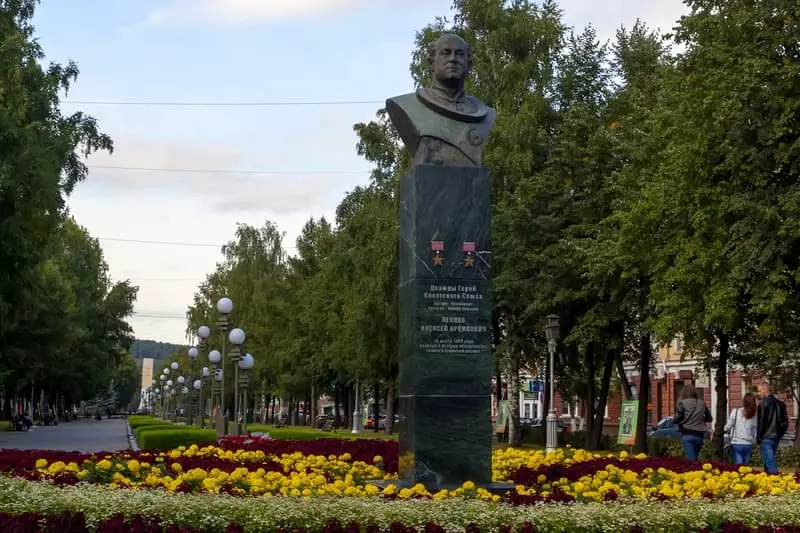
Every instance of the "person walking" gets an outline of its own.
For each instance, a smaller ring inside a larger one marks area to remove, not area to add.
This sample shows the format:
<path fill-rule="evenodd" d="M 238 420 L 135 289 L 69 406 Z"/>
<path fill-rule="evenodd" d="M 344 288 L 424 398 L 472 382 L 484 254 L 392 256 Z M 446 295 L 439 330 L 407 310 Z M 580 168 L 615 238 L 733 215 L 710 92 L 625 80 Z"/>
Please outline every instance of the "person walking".
<path fill-rule="evenodd" d="M 687 458 L 693 461 L 697 460 L 707 433 L 706 423 L 712 422 L 712 416 L 703 399 L 699 398 L 696 388 L 691 383 L 683 386 L 681 397 L 677 404 L 675 422 L 681 435 L 681 441 Z"/>
<path fill-rule="evenodd" d="M 779 474 L 776 457 L 778 445 L 788 428 L 788 418 L 785 404 L 779 400 L 772 394 L 770 384 L 763 380 L 759 387 L 759 391 L 761 398 L 757 411 L 757 433 L 756 437 L 763 460 L 764 469 L 767 474 Z"/>
<path fill-rule="evenodd" d="M 725 432 L 729 432 L 730 436 L 730 441 L 733 454 L 733 461 L 735 465 L 749 465 L 752 457 L 753 447 L 756 441 L 757 423 L 757 404 L 755 395 L 751 393 L 746 393 L 743 399 L 743 407 L 732 410 L 725 426 Z"/>

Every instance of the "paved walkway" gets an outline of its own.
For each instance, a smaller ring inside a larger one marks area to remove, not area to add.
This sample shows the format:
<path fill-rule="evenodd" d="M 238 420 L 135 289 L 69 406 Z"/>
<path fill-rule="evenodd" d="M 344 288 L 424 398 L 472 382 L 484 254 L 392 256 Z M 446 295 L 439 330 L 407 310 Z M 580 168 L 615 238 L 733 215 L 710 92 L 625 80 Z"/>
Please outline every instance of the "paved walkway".
<path fill-rule="evenodd" d="M 83 419 L 67 423 L 61 423 L 57 426 L 37 426 L 26 432 L 16 432 L 0 431 L 0 448 L 53 450 L 91 452 L 124 450 L 128 448 L 125 419 L 120 418 L 97 420 L 91 419 Z"/>

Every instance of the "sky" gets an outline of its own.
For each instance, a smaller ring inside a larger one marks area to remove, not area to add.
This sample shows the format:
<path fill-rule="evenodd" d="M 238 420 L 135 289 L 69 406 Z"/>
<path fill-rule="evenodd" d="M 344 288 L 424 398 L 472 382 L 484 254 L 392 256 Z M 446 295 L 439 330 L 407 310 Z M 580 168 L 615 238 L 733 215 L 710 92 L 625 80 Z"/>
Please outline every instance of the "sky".
<path fill-rule="evenodd" d="M 231 239 L 238 223 L 260 226 L 268 219 L 284 230 L 286 252 L 294 253 L 294 242 L 304 222 L 311 217 L 332 216 L 344 193 L 368 181 L 369 165 L 356 155 L 353 124 L 371 120 L 384 99 L 413 90 L 409 67 L 415 33 L 438 17 L 450 14 L 450 0 L 43 0 L 35 17 L 36 32 L 49 61 L 77 61 L 82 75 L 61 104 L 65 113 L 83 110 L 97 118 L 103 130 L 114 139 L 115 153 L 91 156 L 89 179 L 79 185 L 67 203 L 76 220 L 100 240 L 113 280 L 129 279 L 141 288 L 131 323 L 137 338 L 186 343 L 184 314 L 195 290 L 221 258 L 220 246 Z M 566 22 L 578 30 L 591 22 L 601 39 L 610 39 L 621 25 L 631 26 L 637 18 L 668 32 L 685 9 L 680 0 L 562 0 Z M 315 102 L 319 105 L 233 105 L 229 104 Z M 213 105 L 157 105 L 153 104 L 200 103 Z"/>

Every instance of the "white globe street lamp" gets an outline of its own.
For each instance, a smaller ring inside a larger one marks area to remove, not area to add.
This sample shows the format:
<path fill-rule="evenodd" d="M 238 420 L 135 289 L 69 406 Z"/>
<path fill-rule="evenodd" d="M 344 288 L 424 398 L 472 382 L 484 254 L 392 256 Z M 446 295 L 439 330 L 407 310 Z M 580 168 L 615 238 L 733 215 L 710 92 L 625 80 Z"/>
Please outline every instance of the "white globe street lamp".
<path fill-rule="evenodd" d="M 200 339 L 205 340 L 210 336 L 211 331 L 209 327 L 205 325 L 201 325 L 197 330 L 197 335 Z"/>
<path fill-rule="evenodd" d="M 221 360 L 221 353 L 217 350 L 213 350 L 209 352 L 208 357 L 210 363 L 214 364 L 218 364 Z"/>
<path fill-rule="evenodd" d="M 199 353 L 198 349 L 195 347 L 190 347 L 187 352 L 189 357 L 194 360 L 198 357 Z"/>
<path fill-rule="evenodd" d="M 230 331 L 228 338 L 232 345 L 240 346 L 244 343 L 246 339 L 246 335 L 244 331 L 240 328 L 235 328 Z"/>
<path fill-rule="evenodd" d="M 171 369 L 177 371 L 179 368 L 179 364 L 176 362 L 172 362 L 170 366 Z"/>
<path fill-rule="evenodd" d="M 199 391 L 202 387 L 202 381 L 199 379 L 198 379 L 193 382 L 193 387 L 194 389 Z"/>
<path fill-rule="evenodd" d="M 238 363 L 239 367 L 243 370 L 249 370 L 253 368 L 254 364 L 254 359 L 251 354 L 247 353 Z"/>
<path fill-rule="evenodd" d="M 219 299 L 216 305 L 218 312 L 224 315 L 227 315 L 231 313 L 233 309 L 233 303 L 231 299 L 227 297 L 222 297 L 224 298 Z"/>

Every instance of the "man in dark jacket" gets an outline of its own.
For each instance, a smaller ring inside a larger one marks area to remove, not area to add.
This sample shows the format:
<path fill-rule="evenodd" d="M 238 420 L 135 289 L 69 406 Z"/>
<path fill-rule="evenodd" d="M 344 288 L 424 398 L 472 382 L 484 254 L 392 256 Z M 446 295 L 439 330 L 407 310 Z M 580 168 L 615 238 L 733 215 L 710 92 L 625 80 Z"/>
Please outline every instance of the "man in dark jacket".
<path fill-rule="evenodd" d="M 779 473 L 776 458 L 777 447 L 785 431 L 784 422 L 782 418 L 782 411 L 778 400 L 771 392 L 770 384 L 764 380 L 759 387 L 761 400 L 758 406 L 757 415 L 757 440 L 763 460 L 765 473 L 774 474 Z"/>

